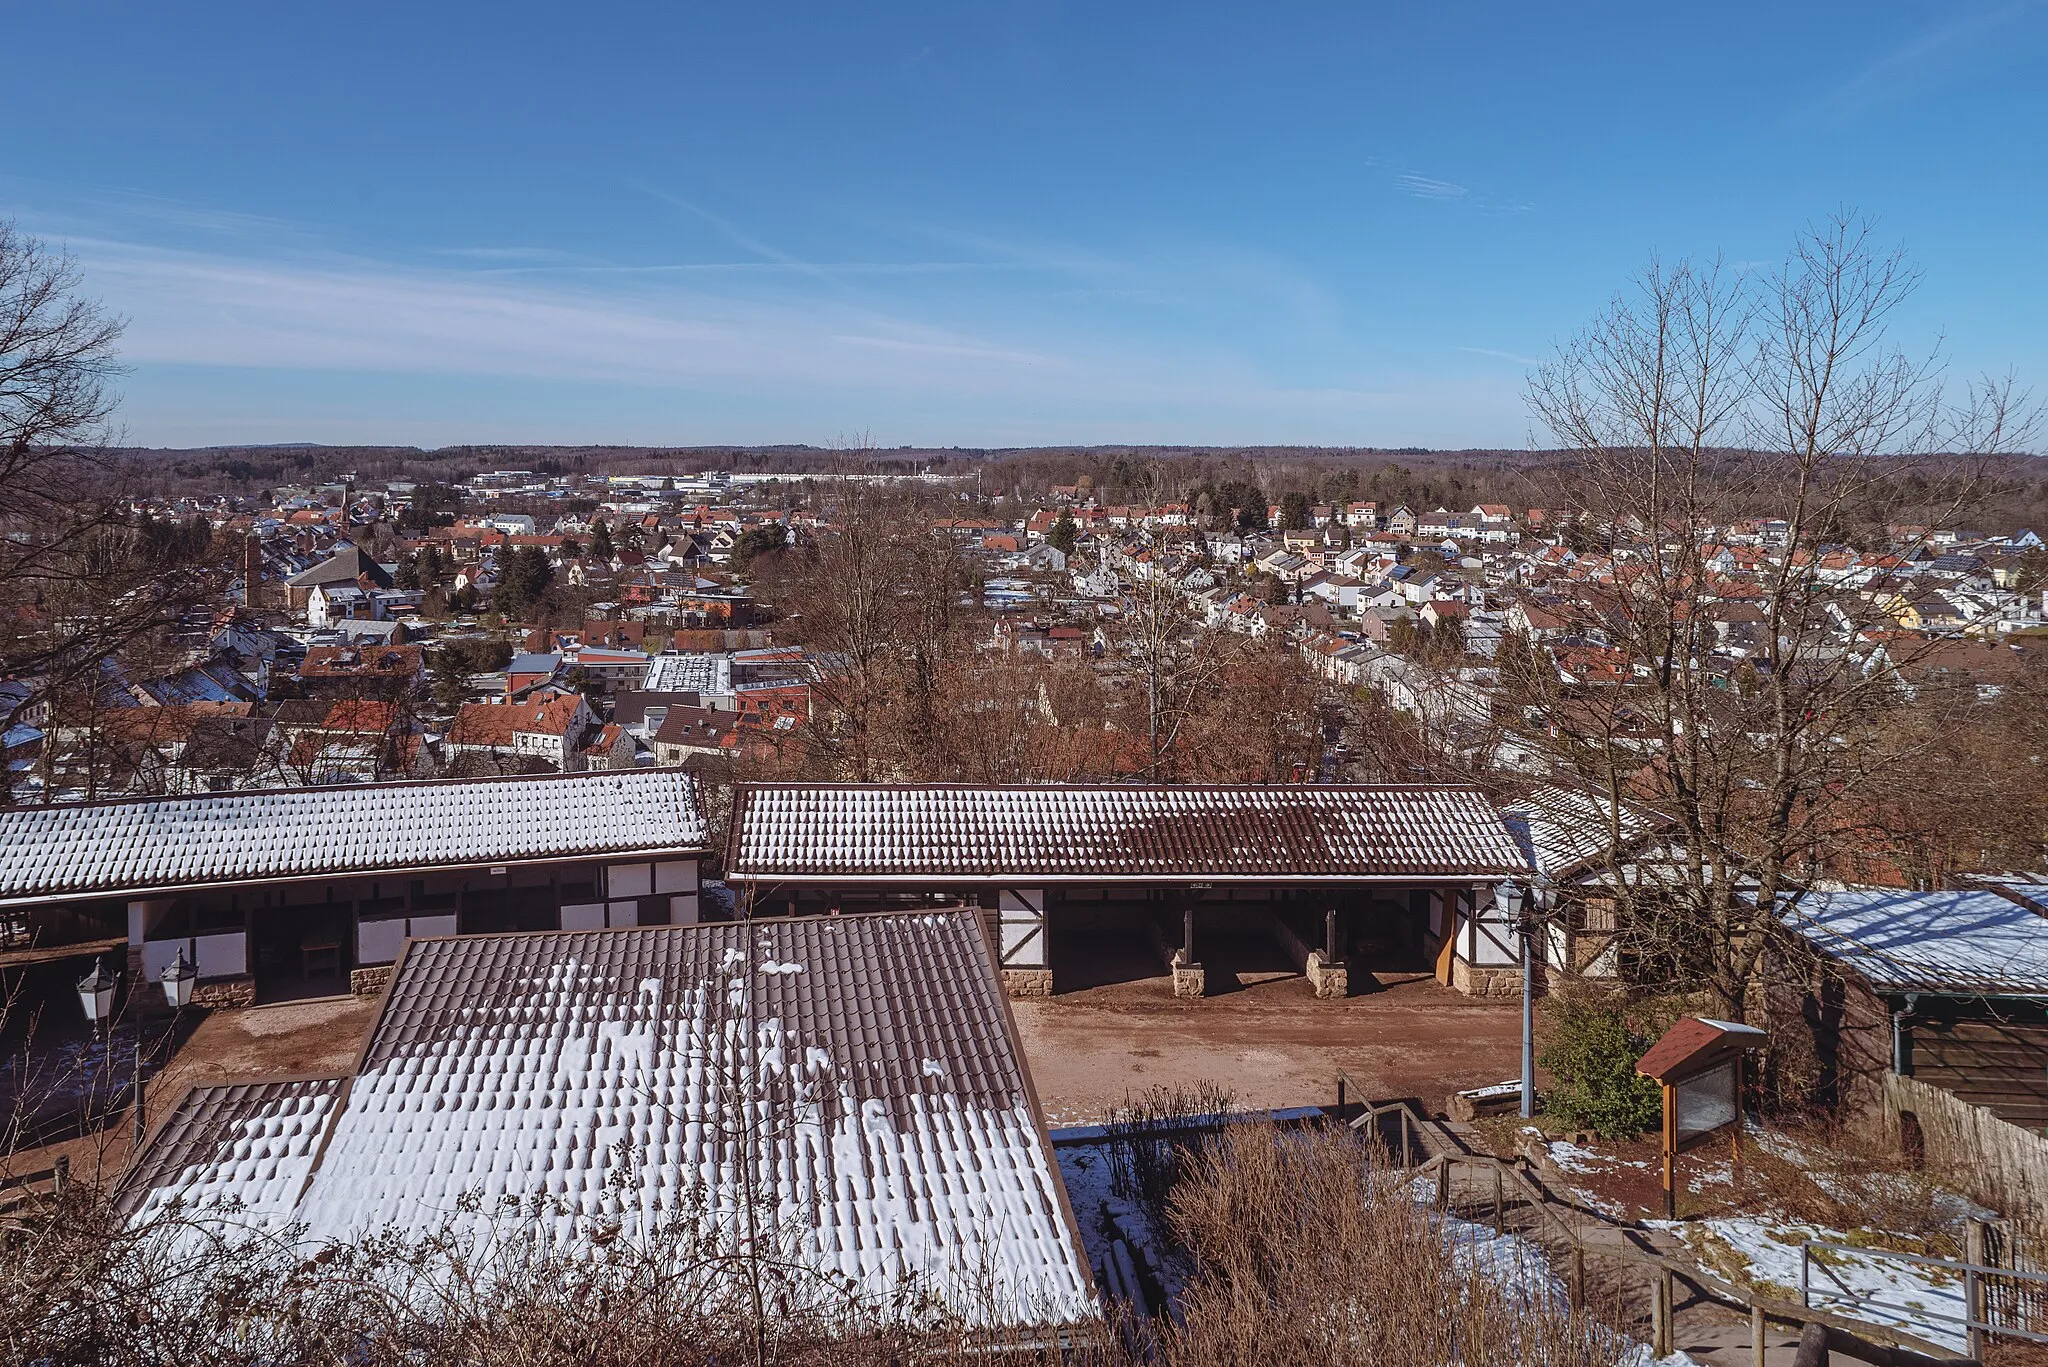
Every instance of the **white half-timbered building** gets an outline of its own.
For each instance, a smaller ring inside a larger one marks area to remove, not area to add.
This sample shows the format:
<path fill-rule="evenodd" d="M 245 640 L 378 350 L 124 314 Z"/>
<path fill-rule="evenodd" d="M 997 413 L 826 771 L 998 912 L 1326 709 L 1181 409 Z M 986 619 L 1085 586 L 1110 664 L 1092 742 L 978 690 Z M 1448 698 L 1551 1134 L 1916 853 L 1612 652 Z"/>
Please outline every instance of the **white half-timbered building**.
<path fill-rule="evenodd" d="M 1529 879 L 1530 861 L 1481 791 L 1458 785 L 1265 786 L 750 784 L 737 789 L 725 865 L 743 906 L 758 914 L 855 912 L 921 905 L 972 905 L 983 911 L 1010 991 L 1027 996 L 1170 971 L 1177 994 L 1198 996 L 1252 960 L 1305 973 L 1321 997 L 1346 995 L 1352 972 L 1434 971 L 1450 982 L 1459 937 L 1484 916 L 1498 884 Z M 1519 960 L 1484 957 L 1454 986 L 1485 992 Z"/>

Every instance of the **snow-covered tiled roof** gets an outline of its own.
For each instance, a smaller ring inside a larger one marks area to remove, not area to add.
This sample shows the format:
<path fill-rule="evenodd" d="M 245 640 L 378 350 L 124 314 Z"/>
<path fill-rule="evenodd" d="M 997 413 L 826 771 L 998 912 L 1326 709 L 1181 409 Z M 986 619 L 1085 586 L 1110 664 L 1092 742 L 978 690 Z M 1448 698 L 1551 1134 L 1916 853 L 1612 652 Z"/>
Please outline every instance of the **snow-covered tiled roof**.
<path fill-rule="evenodd" d="M 2048 918 L 1994 891 L 1913 892 L 1893 888 L 1853 887 L 1810 890 L 1781 918 L 1822 952 L 1856 971 L 1878 991 L 1951 991 L 2048 995 Z"/>
<path fill-rule="evenodd" d="M 642 689 L 651 692 L 691 692 L 716 694 L 730 692 L 732 684 L 732 657 L 721 654 L 691 653 L 665 654 L 653 656 Z"/>
<path fill-rule="evenodd" d="M 1655 826 L 1642 810 L 1623 802 L 1617 811 L 1606 799 L 1592 792 L 1549 786 L 1502 808 L 1506 823 L 1524 853 L 1539 874 L 1547 878 L 1568 877 L 1592 865 L 1605 863 L 1611 837 L 1618 831 L 1620 845 L 1624 851 L 1651 834 Z"/>
<path fill-rule="evenodd" d="M 17 900 L 194 886 L 210 883 L 625 853 L 701 849 L 707 836 L 694 782 L 679 770 L 647 770 L 452 781 L 403 782 L 260 791 L 0 810 L 0 899 Z"/>
<path fill-rule="evenodd" d="M 151 1140 L 141 1162 L 124 1181 L 124 1205 L 137 1219 L 149 1219 L 175 1200 L 187 1207 L 212 1207 L 241 1202 L 256 1210 L 290 1209 L 310 1172 L 317 1147 L 348 1080 L 343 1076 L 193 1087 Z"/>
<path fill-rule="evenodd" d="M 1033 786 L 746 784 L 737 790 L 727 868 L 740 878 L 838 877 L 887 879 L 1017 877 L 1055 880 L 1487 877 L 1528 873 L 1528 863 L 1493 806 L 1476 788 L 1448 785 L 1318 786 Z"/>
<path fill-rule="evenodd" d="M 276 1234 L 299 1227 L 310 1244 L 392 1228 L 487 1241 L 522 1230 L 567 1248 L 604 1227 L 633 1240 L 691 1221 L 706 1232 L 730 1228 L 746 1207 L 748 1187 L 734 1174 L 734 1146 L 755 1145 L 753 1206 L 772 1245 L 885 1301 L 910 1276 L 972 1316 L 1062 1323 L 1093 1314 L 1091 1283 L 974 912 L 858 916 L 411 941 L 356 1074 L 335 1090 L 198 1089 L 158 1134 L 122 1195 L 123 1209 L 146 1216 L 179 1195 L 190 1218 Z M 985 1276 L 997 1296 L 977 1299 Z"/>

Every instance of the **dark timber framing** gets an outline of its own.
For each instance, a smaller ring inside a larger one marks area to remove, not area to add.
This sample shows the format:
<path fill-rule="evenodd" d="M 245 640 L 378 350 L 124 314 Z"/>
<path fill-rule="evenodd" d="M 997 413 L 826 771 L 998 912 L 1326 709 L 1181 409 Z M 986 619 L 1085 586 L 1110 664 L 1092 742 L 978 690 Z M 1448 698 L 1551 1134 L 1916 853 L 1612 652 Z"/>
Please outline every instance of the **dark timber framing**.
<path fill-rule="evenodd" d="M 1248 945 L 1279 953 L 1326 998 L 1348 994 L 1351 970 L 1433 972 L 1450 982 L 1450 947 L 1474 935 L 1498 881 L 1528 877 L 1528 862 L 1495 810 L 1475 789 L 1446 785 L 1308 788 L 759 784 L 737 790 L 725 866 L 749 915 L 834 914 L 928 906 L 980 908 L 1007 985 L 1016 995 L 1044 995 L 1060 989 L 1118 978 L 1113 960 L 1136 944 L 1138 959 L 1122 976 L 1149 976 L 1163 965 L 1180 995 L 1203 995 L 1211 985 L 1202 955 Z M 1456 985 L 1467 991 L 1494 990 L 1480 972 L 1468 971 Z"/>

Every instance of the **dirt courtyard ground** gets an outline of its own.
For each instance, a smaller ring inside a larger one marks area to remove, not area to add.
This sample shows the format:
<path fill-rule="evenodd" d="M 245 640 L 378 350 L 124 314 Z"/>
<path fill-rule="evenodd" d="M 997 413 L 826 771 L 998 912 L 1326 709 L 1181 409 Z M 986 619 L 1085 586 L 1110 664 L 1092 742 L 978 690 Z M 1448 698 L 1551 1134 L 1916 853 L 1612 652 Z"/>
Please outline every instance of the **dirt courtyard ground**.
<path fill-rule="evenodd" d="M 211 1013 L 187 1041 L 164 1073 L 158 1090 L 168 1097 L 181 1096 L 189 1083 L 262 1076 L 292 1076 L 350 1071 L 376 1013 L 377 999 L 340 996 L 299 1000 Z"/>
<path fill-rule="evenodd" d="M 1175 999 L 1165 977 L 1144 978 L 1012 1003 L 1036 1090 L 1052 1126 L 1093 1123 L 1127 1095 L 1161 1085 L 1215 1083 L 1245 1107 L 1262 1108 L 1328 1103 L 1340 1068 L 1367 1098 L 1415 1097 L 1437 1112 L 1452 1091 L 1514 1077 L 1519 1059 L 1519 1003 L 1467 999 L 1420 975 L 1383 975 L 1374 989 L 1341 1001 L 1316 1001 L 1298 974 L 1246 973 L 1225 992 L 1198 1000 Z M 376 1001 L 343 996 L 211 1012 L 198 1024 L 148 1090 L 152 1123 L 160 1123 L 190 1085 L 221 1080 L 330 1073 L 350 1070 L 375 1015 Z M 90 1137 L 16 1155 L 12 1168 L 44 1167 L 59 1151 L 73 1156 L 75 1171 L 116 1170 L 126 1158 L 128 1127 L 118 1123 Z"/>
<path fill-rule="evenodd" d="M 1340 1001 L 1317 1001 L 1298 974 L 1255 982 L 1199 1000 L 1175 999 L 1166 978 L 1151 978 L 1012 1003 L 1036 1089 L 1051 1125 L 1093 1123 L 1127 1095 L 1158 1085 L 1214 1083 L 1244 1106 L 1263 1108 L 1329 1103 L 1340 1069 L 1370 1098 L 1416 1097 L 1438 1112 L 1452 1091 L 1501 1081 L 1519 1075 L 1520 1002 L 1475 1000 L 1450 991 L 1424 975 L 1386 975 L 1378 989 Z"/>
<path fill-rule="evenodd" d="M 1519 1003 L 1468 999 L 1423 976 L 1386 975 L 1384 985 L 1342 1001 L 1316 1001 L 1298 974 L 1250 983 L 1200 1000 L 1175 999 L 1166 978 L 1150 978 L 1013 1003 L 1032 1078 L 1051 1124 L 1092 1123 L 1127 1094 L 1155 1086 L 1213 1081 L 1246 1106 L 1262 1108 L 1323 1103 L 1333 1099 L 1335 1074 L 1342 1069 L 1371 1097 L 1416 1097 L 1440 1111 L 1453 1090 L 1505 1080 L 1519 1072 Z M 202 1023 L 152 1090 L 158 1105 L 167 1105 L 193 1081 L 347 1071 L 375 1015 L 375 1000 L 340 997 L 216 1012 Z"/>

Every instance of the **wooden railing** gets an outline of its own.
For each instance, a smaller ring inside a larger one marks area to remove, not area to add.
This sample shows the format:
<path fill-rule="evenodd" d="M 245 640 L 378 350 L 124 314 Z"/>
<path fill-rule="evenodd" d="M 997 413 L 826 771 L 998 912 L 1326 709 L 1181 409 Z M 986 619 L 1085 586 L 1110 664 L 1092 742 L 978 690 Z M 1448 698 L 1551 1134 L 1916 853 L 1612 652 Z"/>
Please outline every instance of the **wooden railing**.
<path fill-rule="evenodd" d="M 1754 1365 L 1764 1367 L 1766 1328 L 1771 1323 L 1818 1329 L 1828 1349 L 1861 1361 L 1898 1367 L 1977 1367 L 1977 1359 L 1955 1357 L 1942 1345 L 1912 1333 L 1735 1286 L 1688 1260 L 1650 1248 L 1633 1228 L 1601 1221 L 1600 1226 L 1617 1232 L 1626 1240 L 1587 1245 L 1584 1225 L 1564 1216 L 1562 1208 L 1587 1221 L 1587 1213 L 1558 1199 L 1533 1177 L 1522 1162 L 1466 1151 L 1440 1124 L 1416 1111 L 1408 1101 L 1350 1101 L 1357 1084 L 1340 1072 L 1335 1113 L 1341 1120 L 1355 1105 L 1361 1113 L 1347 1121 L 1354 1130 L 1368 1130 L 1393 1156 L 1396 1147 L 1385 1140 L 1386 1117 L 1394 1115 L 1402 1167 L 1418 1175 L 1435 1174 L 1437 1208 L 1448 1211 L 1459 1170 L 1479 1172 L 1491 1176 L 1491 1220 L 1497 1233 L 1507 1233 L 1510 1210 L 1518 1206 L 1532 1215 L 1539 1230 L 1561 1243 L 1569 1263 L 1568 1290 L 1575 1309 L 1586 1305 L 1588 1257 L 1643 1267 L 1650 1273 L 1653 1353 L 1660 1358 L 1675 1352 L 1676 1283 L 1687 1283 L 1701 1298 L 1749 1313 Z M 1418 1163 L 1413 1156 L 1422 1149 L 1435 1149 Z"/>

